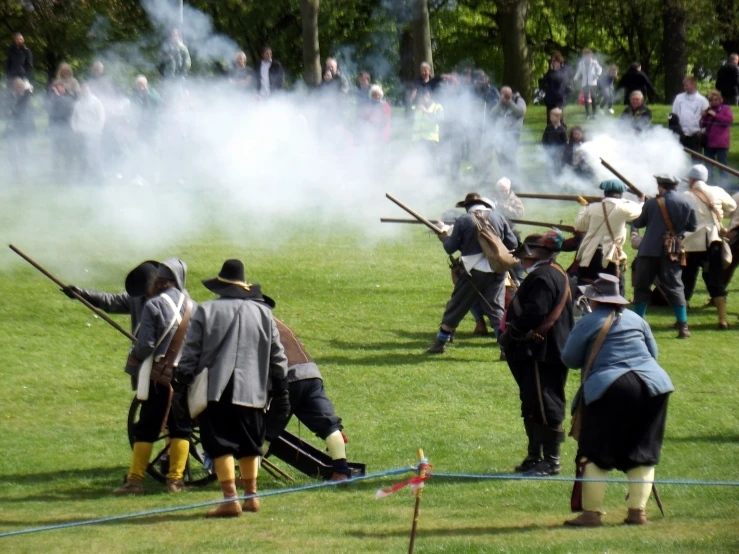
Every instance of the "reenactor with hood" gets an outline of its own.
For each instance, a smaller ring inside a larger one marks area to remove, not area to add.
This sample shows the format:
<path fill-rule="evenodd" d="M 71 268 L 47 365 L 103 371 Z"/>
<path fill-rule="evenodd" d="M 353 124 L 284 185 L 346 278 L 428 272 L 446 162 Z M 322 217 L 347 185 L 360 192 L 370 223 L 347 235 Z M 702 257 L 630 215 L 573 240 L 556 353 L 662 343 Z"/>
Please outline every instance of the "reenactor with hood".
<path fill-rule="evenodd" d="M 126 371 L 135 383 L 138 398 L 142 401 L 139 418 L 134 427 L 134 441 L 131 465 L 124 485 L 112 491 L 117 495 L 144 494 L 143 481 L 153 446 L 166 422 L 169 438 L 169 471 L 167 475 L 167 487 L 170 493 L 184 490 L 184 473 L 189 454 L 189 441 L 192 430 L 189 418 L 178 417 L 178 411 L 170 409 L 171 387 L 149 379 L 152 364 L 169 360 L 176 364 L 184 338 L 178 339 L 180 323 L 186 326 L 195 307 L 185 288 L 187 265 L 179 259 L 170 259 L 158 265 L 154 287 L 155 295 L 144 305 L 136 336 L 136 342 L 131 349 L 126 367 Z"/>
<path fill-rule="evenodd" d="M 287 361 L 277 326 L 270 309 L 275 301 L 262 294 L 260 285 L 246 283 L 243 262 L 233 259 L 225 261 L 218 277 L 202 281 L 205 287 L 220 297 L 198 305 L 189 329 L 181 360 L 175 372 L 175 382 L 179 385 L 190 385 L 206 370 L 207 406 L 197 415 L 204 451 L 211 458 L 226 502 L 207 512 L 206 517 L 237 517 L 244 511 L 257 512 L 260 508 L 259 499 L 254 496 L 245 500 L 242 506 L 237 500 L 237 494 L 234 459 L 238 460 L 244 490 L 247 495 L 256 495 L 259 459 L 262 455 L 266 429 L 266 412 L 269 408 L 269 418 L 274 425 L 285 425 L 290 412 L 287 378 L 288 374 Z"/>
<path fill-rule="evenodd" d="M 536 234 L 527 236 L 517 255 L 527 276 L 521 284 L 507 311 L 504 332 L 499 339 L 511 371 L 520 389 L 521 411 L 528 442 L 528 454 L 515 470 L 526 475 L 541 476 L 560 474 L 560 444 L 566 439 L 562 425 L 565 418 L 565 387 L 568 371 L 561 359 L 561 354 L 574 323 L 574 312 L 569 278 L 562 267 L 556 263 L 556 256 L 561 250 L 565 238 L 559 230 L 553 230 L 543 234 Z"/>

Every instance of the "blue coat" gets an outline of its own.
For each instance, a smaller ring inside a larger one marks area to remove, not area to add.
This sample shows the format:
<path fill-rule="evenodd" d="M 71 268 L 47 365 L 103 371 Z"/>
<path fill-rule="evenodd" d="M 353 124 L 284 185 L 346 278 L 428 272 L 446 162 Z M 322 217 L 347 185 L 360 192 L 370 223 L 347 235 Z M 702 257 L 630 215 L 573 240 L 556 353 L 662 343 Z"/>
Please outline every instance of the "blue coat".
<path fill-rule="evenodd" d="M 629 371 L 635 372 L 647 386 L 651 397 L 675 391 L 667 372 L 657 364 L 658 347 L 647 322 L 631 310 L 625 310 L 620 316 L 616 318 L 601 348 L 596 357 L 583 389 L 585 403 L 588 404 L 601 398 L 612 384 L 616 380 Z M 594 343 L 603 325 L 611 310 L 610 306 L 600 305 L 590 314 L 585 315 L 573 328 L 562 353 L 562 360 L 567 367 L 574 369 L 583 369 L 589 358 Z"/>
<path fill-rule="evenodd" d="M 646 227 L 646 231 L 638 252 L 638 257 L 661 257 L 664 253 L 664 238 L 667 228 L 656 198 L 650 198 L 644 204 L 641 215 L 631 225 L 638 229 Z M 676 234 L 681 237 L 687 232 L 691 232 L 697 230 L 697 218 L 694 206 L 690 200 L 683 195 L 669 189 L 663 196 L 666 208 Z"/>

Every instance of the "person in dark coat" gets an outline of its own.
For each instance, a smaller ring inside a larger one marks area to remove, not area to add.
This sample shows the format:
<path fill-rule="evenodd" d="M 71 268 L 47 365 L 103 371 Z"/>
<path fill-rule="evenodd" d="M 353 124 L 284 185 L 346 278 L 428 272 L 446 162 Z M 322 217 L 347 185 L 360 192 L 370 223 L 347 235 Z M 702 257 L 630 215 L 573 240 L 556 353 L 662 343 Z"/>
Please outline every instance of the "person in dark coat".
<path fill-rule="evenodd" d="M 262 58 L 256 75 L 257 79 L 257 90 L 261 96 L 266 97 L 281 91 L 285 88 L 285 74 L 282 66 L 279 61 L 273 59 L 272 49 L 268 46 L 263 46 L 261 53 Z"/>
<path fill-rule="evenodd" d="M 719 69 L 717 73 L 716 88 L 721 94 L 724 104 L 731 106 L 735 106 L 739 97 L 739 55 L 733 52 L 729 57 L 728 61 Z"/>
<path fill-rule="evenodd" d="M 545 95 L 544 100 L 547 110 L 547 121 L 550 121 L 550 114 L 553 109 L 558 108 L 563 112 L 567 101 L 568 81 L 568 77 L 567 70 L 562 67 L 562 59 L 561 54 L 556 53 L 551 63 L 550 69 L 544 76 L 542 80 L 542 85 Z M 564 123 L 564 115 L 562 112 L 560 120 Z"/>
<path fill-rule="evenodd" d="M 641 318 L 645 316 L 655 278 L 659 278 L 660 285 L 675 313 L 678 338 L 689 338 L 690 334 L 687 322 L 687 305 L 682 278 L 682 261 L 673 259 L 665 251 L 665 236 L 668 230 L 659 203 L 662 199 L 676 235 L 682 240 L 686 232 L 694 232 L 697 228 L 697 219 L 695 207 L 691 201 L 683 195 L 676 192 L 679 180 L 674 177 L 666 175 L 657 175 L 656 179 L 659 193 L 657 198 L 650 198 L 645 202 L 640 216 L 632 222 L 632 227 L 636 229 L 647 228 L 640 244 L 635 262 L 633 278 L 634 286 L 634 310 Z"/>
<path fill-rule="evenodd" d="M 655 466 L 659 461 L 664 436 L 668 399 L 674 388 L 669 376 L 657 362 L 658 349 L 649 325 L 634 313 L 623 308 L 630 302 L 619 293 L 619 280 L 613 275 L 601 274 L 592 285 L 585 286 L 584 293 L 593 311 L 581 319 L 573 329 L 562 352 L 562 360 L 567 367 L 585 371 L 589 358 L 602 329 L 610 323 L 601 346 L 583 381 L 577 400 L 582 414 L 577 463 L 583 467 L 583 478 L 595 480 L 582 483 L 582 514 L 564 524 L 569 526 L 600 527 L 607 483 L 594 481 L 605 479 L 612 468 L 623 471 L 632 482 L 628 484 L 628 512 L 624 523 L 639 525 L 647 522 L 645 508 L 651 492 Z"/>
<path fill-rule="evenodd" d="M 12 91 L 6 99 L 5 114 L 7 118 L 7 123 L 5 131 L 11 168 L 15 176 L 21 177 L 25 176 L 25 166 L 28 162 L 27 140 L 35 133 L 36 128 L 33 116 L 32 97 L 32 91 L 29 83 L 16 76 L 12 82 Z"/>
<path fill-rule="evenodd" d="M 5 68 L 5 73 L 9 86 L 15 78 L 20 78 L 29 83 L 32 74 L 33 66 L 33 59 L 32 52 L 25 45 L 24 36 L 20 33 L 13 34 L 13 42 L 8 51 Z"/>
<path fill-rule="evenodd" d="M 521 284 L 506 313 L 505 330 L 498 340 L 504 350 L 506 360 L 520 390 L 521 413 L 528 440 L 527 456 L 514 470 L 533 476 L 554 475 L 560 473 L 560 444 L 566 439 L 562 425 L 565 418 L 565 387 L 568 371 L 561 359 L 561 354 L 574 323 L 574 314 L 570 281 L 563 268 L 556 263 L 556 257 L 563 245 L 564 237 L 559 230 L 527 236 L 518 254 L 523 268 L 528 274 Z"/>
<path fill-rule="evenodd" d="M 518 242 L 507 220 L 495 210 L 492 201 L 482 197 L 477 193 L 471 192 L 466 195 L 465 199 L 457 203 L 456 207 L 465 209 L 467 213 L 456 219 L 452 228 L 443 225 L 444 232 L 439 237 L 443 244 L 445 251 L 450 255 L 457 251 L 461 253 L 461 261 L 464 271 L 460 272 L 450 299 L 447 304 L 435 341 L 427 351 L 436 354 L 444 353 L 448 342 L 459 324 L 473 305 L 476 300 L 480 300 L 482 310 L 488 317 L 493 328 L 497 330 L 504 312 L 506 274 L 495 273 L 483 252 L 478 239 L 477 227 L 475 222 L 478 215 L 488 221 L 507 248 L 512 250 L 517 247 Z"/>
<path fill-rule="evenodd" d="M 74 138 L 70 123 L 75 103 L 75 98 L 66 92 L 63 81 L 57 80 L 52 84 L 50 92 L 47 98 L 47 109 L 49 120 L 48 130 L 51 144 L 52 156 L 52 167 L 54 171 L 62 171 L 68 175 L 72 169 L 75 155 Z"/>
<path fill-rule="evenodd" d="M 561 171 L 564 151 L 568 143 L 568 134 L 566 125 L 560 121 L 563 113 L 560 108 L 553 108 L 549 113 L 549 122 L 542 136 L 542 143 L 544 148 L 552 163 L 552 168 L 556 174 Z"/>
<path fill-rule="evenodd" d="M 647 98 L 650 94 L 656 97 L 657 93 L 651 81 L 646 74 L 641 71 L 641 64 L 638 62 L 634 62 L 622 77 L 619 82 L 616 88 L 623 90 L 624 96 L 624 104 L 629 106 L 630 100 L 630 96 L 633 91 L 638 90 L 642 92 L 644 98 Z"/>
<path fill-rule="evenodd" d="M 259 284 L 246 283 L 243 262 L 231 258 L 224 263 L 218 277 L 202 281 L 203 285 L 220 297 L 202 303 L 195 312 L 174 378 L 176 386 L 187 386 L 207 368 L 207 406 L 198 416 L 203 447 L 214 463 L 215 471 L 220 483 L 225 502 L 206 513 L 206 517 L 237 517 L 244 511 L 257 512 L 261 506 L 256 496 L 259 458 L 262 454 L 268 418 L 275 427 L 285 424 L 290 414 L 287 359 L 271 309 L 275 305 L 274 301 L 262 293 Z M 248 497 L 241 506 L 237 498 L 234 458 L 238 460 L 243 486 Z"/>

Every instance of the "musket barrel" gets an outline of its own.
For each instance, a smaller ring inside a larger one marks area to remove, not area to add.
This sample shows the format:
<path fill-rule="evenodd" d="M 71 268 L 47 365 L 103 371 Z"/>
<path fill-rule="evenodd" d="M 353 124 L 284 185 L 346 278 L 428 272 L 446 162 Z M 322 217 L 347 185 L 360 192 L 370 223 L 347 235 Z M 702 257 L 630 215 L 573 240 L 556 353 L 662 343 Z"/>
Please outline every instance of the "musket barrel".
<path fill-rule="evenodd" d="M 629 189 L 632 193 L 639 197 L 645 197 L 645 195 L 634 185 L 619 172 L 610 164 L 602 158 L 600 158 L 601 164 L 605 167 L 615 176 L 623 182 Z"/>
<path fill-rule="evenodd" d="M 555 228 L 563 231 L 572 232 L 572 233 L 576 232 L 574 226 L 564 224 L 560 224 L 527 220 L 518 219 L 514 219 L 510 218 L 509 221 L 516 224 L 534 226 Z"/>
<path fill-rule="evenodd" d="M 117 330 L 133 342 L 136 341 L 135 337 L 130 333 L 124 329 L 112 319 L 74 291 L 70 291 L 76 299 Z M 27 255 L 10 243 L 8 247 L 61 288 L 66 289 L 67 285 L 57 278 Z"/>
<path fill-rule="evenodd" d="M 598 196 L 572 195 L 549 194 L 541 193 L 521 193 L 517 192 L 515 193 L 519 198 L 540 199 L 556 200 L 565 201 L 577 201 L 581 198 L 590 203 L 598 202 L 602 200 L 602 197 Z"/>
<path fill-rule="evenodd" d="M 732 175 L 739 177 L 739 171 L 718 162 L 704 155 L 689 149 L 690 148 L 684 148 L 683 150 L 690 155 L 708 163 Z"/>
<path fill-rule="evenodd" d="M 441 235 L 443 231 L 435 225 L 430 221 L 419 214 L 388 193 L 386 193 L 386 197 L 404 210 L 437 234 L 437 235 Z"/>

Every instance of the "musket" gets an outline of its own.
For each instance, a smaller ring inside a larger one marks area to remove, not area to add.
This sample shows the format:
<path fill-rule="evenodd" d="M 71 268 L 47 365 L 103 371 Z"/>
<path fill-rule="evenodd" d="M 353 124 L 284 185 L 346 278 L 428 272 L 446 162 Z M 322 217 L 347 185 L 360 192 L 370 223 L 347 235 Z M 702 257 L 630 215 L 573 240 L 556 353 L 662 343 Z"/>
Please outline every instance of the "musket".
<path fill-rule="evenodd" d="M 692 150 L 688 148 L 684 148 L 683 150 L 690 155 L 710 164 L 732 175 L 739 177 L 739 171 L 718 162 L 712 159 Z"/>
<path fill-rule="evenodd" d="M 136 338 L 108 316 L 93 305 L 81 296 L 72 290 L 70 290 L 71 294 L 79 301 L 92 311 L 99 317 L 105 321 L 133 342 L 137 341 Z M 69 290 L 65 284 L 36 262 L 13 245 L 11 243 L 8 247 L 64 290 Z"/>
<path fill-rule="evenodd" d="M 388 193 L 386 193 L 386 197 L 390 200 L 396 204 L 408 213 L 421 223 L 427 226 L 431 230 L 440 236 L 443 232 L 440 228 L 435 225 L 430 221 L 419 214 L 410 208 Z"/>
<path fill-rule="evenodd" d="M 647 196 L 642 192 L 611 165 L 606 161 L 602 158 L 600 158 L 601 164 L 605 167 L 619 179 L 628 187 L 629 191 L 640 198 Z"/>
<path fill-rule="evenodd" d="M 599 202 L 603 200 L 603 197 L 597 196 L 569 195 L 534 193 L 517 193 L 515 194 L 520 198 L 541 199 L 567 201 L 579 201 L 583 199 L 589 203 Z"/>
<path fill-rule="evenodd" d="M 545 222 L 533 221 L 529 220 L 515 219 L 511 218 L 509 221 L 516 224 L 533 226 L 555 228 L 564 231 L 568 232 L 575 233 L 576 231 L 574 226 L 569 225 Z"/>
<path fill-rule="evenodd" d="M 382 218 L 379 220 L 383 223 L 388 223 L 409 224 L 423 224 L 423 222 L 416 219 L 404 218 Z M 450 225 L 454 224 L 454 220 L 443 220 L 443 223 Z"/>

